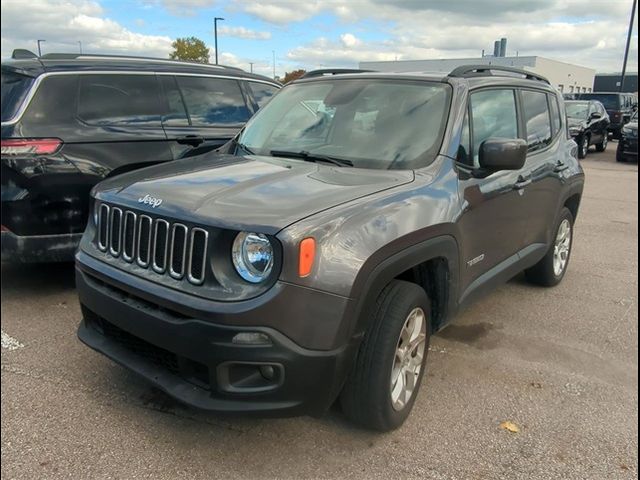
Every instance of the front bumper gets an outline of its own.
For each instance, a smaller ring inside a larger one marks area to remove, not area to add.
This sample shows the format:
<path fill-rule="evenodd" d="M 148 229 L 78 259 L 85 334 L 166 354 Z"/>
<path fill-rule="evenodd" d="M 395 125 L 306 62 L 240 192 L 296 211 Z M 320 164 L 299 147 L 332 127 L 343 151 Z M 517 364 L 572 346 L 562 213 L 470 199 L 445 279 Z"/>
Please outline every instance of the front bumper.
<path fill-rule="evenodd" d="M 28 263 L 43 262 L 59 262 L 72 261 L 79 244 L 82 234 L 41 235 L 29 236 L 21 236 L 9 231 L 3 231 L 1 234 L 1 256 L 2 262 Z"/>
<path fill-rule="evenodd" d="M 618 155 L 625 159 L 633 159 L 637 160 L 638 156 L 638 137 L 623 136 L 618 143 L 617 152 Z"/>
<path fill-rule="evenodd" d="M 144 378 L 179 401 L 197 408 L 228 413 L 253 412 L 278 415 L 319 414 L 331 405 L 341 389 L 356 352 L 358 341 L 347 341 L 338 348 L 323 350 L 304 348 L 277 329 L 263 326 L 270 321 L 262 315 L 268 311 L 265 305 L 256 307 L 252 314 L 256 325 L 228 325 L 234 315 L 227 313 L 221 317 L 227 324 L 184 314 L 135 295 L 100 278 L 78 260 L 76 270 L 76 280 L 83 316 L 77 335 L 82 342 Z M 267 344 L 242 345 L 233 341 L 234 337 L 241 332 L 258 332 L 270 340 Z M 279 314 L 293 323 L 322 322 L 320 318 L 305 318 L 306 312 L 294 307 Z"/>

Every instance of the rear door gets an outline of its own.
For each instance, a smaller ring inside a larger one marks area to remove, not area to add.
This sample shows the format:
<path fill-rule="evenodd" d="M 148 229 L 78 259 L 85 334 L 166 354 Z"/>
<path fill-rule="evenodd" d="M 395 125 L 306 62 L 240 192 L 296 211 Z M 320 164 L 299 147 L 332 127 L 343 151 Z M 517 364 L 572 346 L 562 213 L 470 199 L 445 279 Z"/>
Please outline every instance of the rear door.
<path fill-rule="evenodd" d="M 526 224 L 524 239 L 525 246 L 543 245 L 548 242 L 550 232 L 554 226 L 562 184 L 561 173 L 565 169 L 562 161 L 564 154 L 562 138 L 564 134 L 556 96 L 542 91 L 523 89 L 520 92 L 521 109 L 528 146 L 528 152 L 523 175 L 532 183 L 519 191 L 526 206 L 525 212 Z"/>
<path fill-rule="evenodd" d="M 163 118 L 163 124 L 174 159 L 184 158 L 208 152 L 218 148 L 234 137 L 250 117 L 252 112 L 242 91 L 238 79 L 177 74 L 159 76 L 167 103 L 167 113 Z"/>

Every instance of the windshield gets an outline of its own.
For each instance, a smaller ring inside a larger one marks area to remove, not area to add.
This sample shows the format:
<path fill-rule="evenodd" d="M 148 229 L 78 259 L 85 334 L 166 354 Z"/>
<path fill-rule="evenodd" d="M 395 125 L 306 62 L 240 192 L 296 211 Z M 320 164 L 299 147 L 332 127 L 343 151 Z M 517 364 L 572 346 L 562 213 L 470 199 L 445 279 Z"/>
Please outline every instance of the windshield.
<path fill-rule="evenodd" d="M 10 121 L 16 114 L 20 108 L 34 80 L 33 78 L 22 75 L 9 71 L 3 69 L 0 76 L 1 80 L 1 122 Z"/>
<path fill-rule="evenodd" d="M 593 100 L 600 101 L 604 105 L 605 109 L 610 110 L 617 110 L 620 108 L 619 95 L 617 94 L 579 94 L 578 99 Z"/>
<path fill-rule="evenodd" d="M 568 117 L 573 118 L 579 119 L 583 119 L 587 118 L 588 113 L 589 109 L 589 105 L 588 102 L 568 102 L 565 104 L 567 115 Z"/>
<path fill-rule="evenodd" d="M 297 153 L 290 157 L 309 160 L 327 158 L 344 160 L 356 168 L 411 169 L 428 164 L 438 152 L 446 122 L 450 99 L 450 87 L 444 84 L 419 81 L 353 79 L 324 81 L 295 84 L 283 88 L 247 125 L 237 141 L 245 152 L 262 155 L 287 156 L 286 152 Z"/>

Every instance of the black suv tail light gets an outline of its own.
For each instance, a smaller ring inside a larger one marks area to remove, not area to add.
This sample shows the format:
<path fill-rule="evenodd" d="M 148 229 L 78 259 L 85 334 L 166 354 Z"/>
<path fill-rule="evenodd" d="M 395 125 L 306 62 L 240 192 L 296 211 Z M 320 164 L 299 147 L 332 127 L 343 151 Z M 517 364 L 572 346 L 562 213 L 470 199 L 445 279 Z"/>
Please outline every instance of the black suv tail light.
<path fill-rule="evenodd" d="M 56 153 L 60 148 L 63 143 L 62 140 L 55 138 L 49 138 L 45 139 L 1 139 L 1 156 L 32 155 L 48 155 Z"/>

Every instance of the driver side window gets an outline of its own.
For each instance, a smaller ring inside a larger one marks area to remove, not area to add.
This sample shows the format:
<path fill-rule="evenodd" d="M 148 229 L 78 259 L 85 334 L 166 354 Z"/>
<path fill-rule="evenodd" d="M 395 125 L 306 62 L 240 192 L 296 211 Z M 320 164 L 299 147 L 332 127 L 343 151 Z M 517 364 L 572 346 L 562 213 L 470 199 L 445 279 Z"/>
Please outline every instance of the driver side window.
<path fill-rule="evenodd" d="M 475 164 L 479 164 L 479 152 L 481 144 L 490 137 L 513 139 L 518 138 L 518 127 L 515 91 L 511 89 L 493 89 L 476 92 L 471 95 L 471 111 L 472 117 L 471 121 L 472 133 L 473 159 Z"/>

